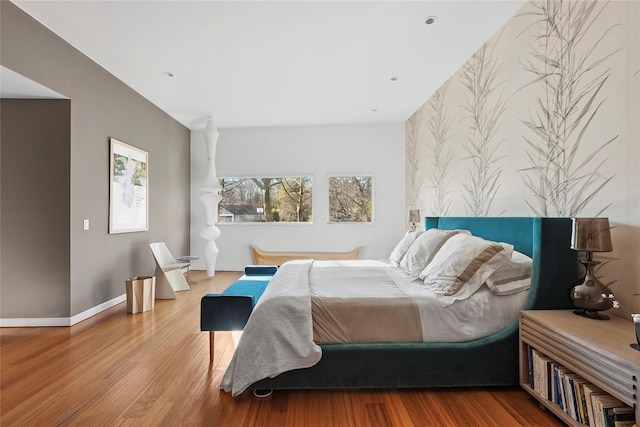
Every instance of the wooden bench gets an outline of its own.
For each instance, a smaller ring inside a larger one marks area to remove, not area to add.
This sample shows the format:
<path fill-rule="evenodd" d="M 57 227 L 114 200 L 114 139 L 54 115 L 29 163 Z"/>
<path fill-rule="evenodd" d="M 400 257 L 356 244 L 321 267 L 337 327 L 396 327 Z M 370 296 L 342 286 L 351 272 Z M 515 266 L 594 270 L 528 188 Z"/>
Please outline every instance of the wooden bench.
<path fill-rule="evenodd" d="M 361 248 L 357 248 L 351 251 L 345 252 L 299 252 L 291 251 L 283 252 L 265 251 L 255 246 L 250 246 L 253 258 L 254 264 L 259 265 L 274 265 L 281 266 L 285 261 L 305 259 L 326 260 L 351 260 L 358 259 Z"/>
<path fill-rule="evenodd" d="M 209 331 L 210 362 L 214 359 L 215 331 L 238 331 L 243 329 L 255 305 L 262 295 L 268 284 L 277 270 L 277 266 L 271 265 L 253 265 L 245 267 L 245 274 L 239 279 L 219 294 L 205 294 L 201 300 L 201 331 Z"/>

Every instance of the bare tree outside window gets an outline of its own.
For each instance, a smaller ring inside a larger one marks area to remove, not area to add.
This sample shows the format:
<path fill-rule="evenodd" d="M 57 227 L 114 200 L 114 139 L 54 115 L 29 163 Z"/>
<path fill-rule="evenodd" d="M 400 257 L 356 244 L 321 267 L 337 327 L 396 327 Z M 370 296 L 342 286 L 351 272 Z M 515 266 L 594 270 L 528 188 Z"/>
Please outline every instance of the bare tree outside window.
<path fill-rule="evenodd" d="M 260 178 L 220 178 L 223 198 L 219 205 L 218 220 L 222 223 L 231 222 L 235 223 L 250 222 L 312 222 L 312 179 L 308 177 L 264 177 Z"/>
<path fill-rule="evenodd" d="M 349 222 L 353 223 L 366 222 L 372 222 L 373 216 L 373 201 L 372 197 L 373 191 L 373 176 L 333 176 L 329 177 L 329 222 L 342 223 Z"/>

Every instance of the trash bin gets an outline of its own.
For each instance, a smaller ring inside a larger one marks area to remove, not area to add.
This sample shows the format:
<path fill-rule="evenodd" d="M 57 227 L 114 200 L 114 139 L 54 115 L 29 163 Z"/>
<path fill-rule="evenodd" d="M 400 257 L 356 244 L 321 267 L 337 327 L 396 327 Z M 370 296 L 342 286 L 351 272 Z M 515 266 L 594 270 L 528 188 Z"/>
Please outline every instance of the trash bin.
<path fill-rule="evenodd" d="M 127 313 L 135 313 L 147 311 L 153 309 L 155 298 L 155 276 L 138 276 L 131 279 L 127 279 L 125 284 L 126 286 Z"/>

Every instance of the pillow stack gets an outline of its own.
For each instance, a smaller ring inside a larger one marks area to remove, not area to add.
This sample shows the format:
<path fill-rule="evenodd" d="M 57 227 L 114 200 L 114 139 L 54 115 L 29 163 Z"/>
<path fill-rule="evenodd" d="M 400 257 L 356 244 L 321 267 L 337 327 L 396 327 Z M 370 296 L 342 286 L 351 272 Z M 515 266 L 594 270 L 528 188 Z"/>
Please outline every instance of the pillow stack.
<path fill-rule="evenodd" d="M 447 305 L 457 300 L 466 298 L 486 283 L 495 295 L 507 295 L 528 289 L 531 278 L 531 258 L 514 250 L 513 245 L 490 241 L 473 235 L 467 230 L 450 230 L 430 229 L 423 232 L 408 233 L 398 244 L 390 256 L 390 262 L 408 274 L 424 282 L 425 287 L 439 295 L 441 300 Z"/>
<path fill-rule="evenodd" d="M 412 276 L 418 276 L 447 242 L 450 239 L 458 234 L 464 234 L 471 235 L 467 230 L 451 230 L 429 229 L 418 236 L 408 249 L 400 262 L 400 268 Z"/>
<path fill-rule="evenodd" d="M 391 253 L 389 260 L 391 264 L 395 267 L 399 267 L 399 263 L 405 255 L 412 243 L 424 232 L 420 231 L 415 231 L 413 232 L 408 232 L 403 238 L 396 246 Z"/>
<path fill-rule="evenodd" d="M 447 241 L 434 257 L 433 261 L 420 273 L 419 278 L 423 280 L 428 289 L 438 294 L 448 298 L 444 298 L 449 304 L 459 299 L 463 299 L 471 295 L 484 284 L 488 277 L 509 260 L 513 252 L 513 246 L 505 243 L 498 243 L 486 240 L 472 235 L 458 234 Z"/>
<path fill-rule="evenodd" d="M 532 272 L 532 259 L 526 255 L 516 251 L 514 251 L 510 260 L 492 274 L 486 281 L 489 288 L 495 295 L 510 295 L 530 288 Z"/>

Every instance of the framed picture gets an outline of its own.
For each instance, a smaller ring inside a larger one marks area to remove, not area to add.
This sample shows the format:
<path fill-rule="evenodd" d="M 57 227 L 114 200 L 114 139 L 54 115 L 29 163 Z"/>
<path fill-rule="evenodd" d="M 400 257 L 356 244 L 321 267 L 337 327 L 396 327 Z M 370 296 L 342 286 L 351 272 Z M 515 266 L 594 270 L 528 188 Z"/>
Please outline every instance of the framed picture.
<path fill-rule="evenodd" d="M 114 138 L 110 138 L 110 197 L 109 234 L 144 231 L 148 230 L 148 201 L 149 197 L 148 176 L 148 153 Z"/>

